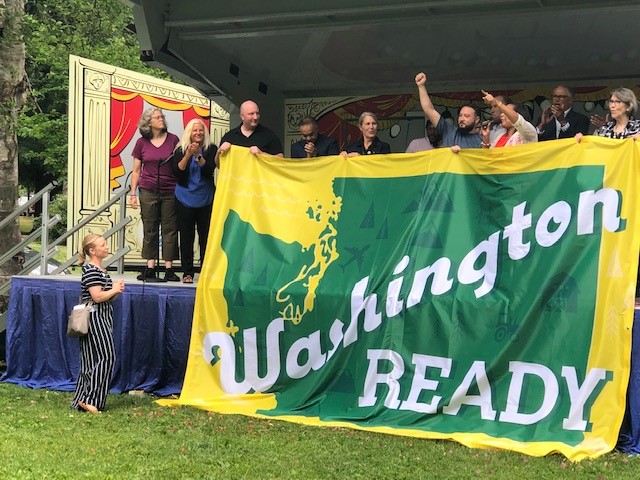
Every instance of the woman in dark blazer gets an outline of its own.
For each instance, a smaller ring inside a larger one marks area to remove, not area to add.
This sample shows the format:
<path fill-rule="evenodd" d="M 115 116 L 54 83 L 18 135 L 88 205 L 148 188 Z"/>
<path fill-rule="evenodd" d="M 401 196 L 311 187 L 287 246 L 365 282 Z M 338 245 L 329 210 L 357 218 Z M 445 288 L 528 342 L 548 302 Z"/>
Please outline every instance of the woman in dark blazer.
<path fill-rule="evenodd" d="M 371 112 L 363 112 L 359 118 L 358 124 L 363 136 L 358 140 L 349 144 L 340 154 L 345 157 L 360 155 L 381 154 L 391 153 L 390 145 L 380 140 L 377 136 L 377 118 L 375 114 Z"/>

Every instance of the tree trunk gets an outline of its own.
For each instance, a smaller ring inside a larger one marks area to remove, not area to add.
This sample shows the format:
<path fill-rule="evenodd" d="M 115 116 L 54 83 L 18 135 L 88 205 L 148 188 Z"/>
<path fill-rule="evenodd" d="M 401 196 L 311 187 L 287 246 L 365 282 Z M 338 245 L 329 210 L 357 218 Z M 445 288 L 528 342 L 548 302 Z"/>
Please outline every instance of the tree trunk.
<path fill-rule="evenodd" d="M 19 113 L 25 101 L 25 48 L 21 30 L 24 13 L 24 0 L 0 0 L 0 221 L 5 218 L 15 209 L 18 196 L 18 154 L 16 128 Z M 17 221 L 0 230 L 0 253 L 7 251 L 21 240 Z M 0 282 L 20 270 L 17 258 L 0 265 Z M 4 310 L 6 299 L 0 299 L 0 312 Z"/>

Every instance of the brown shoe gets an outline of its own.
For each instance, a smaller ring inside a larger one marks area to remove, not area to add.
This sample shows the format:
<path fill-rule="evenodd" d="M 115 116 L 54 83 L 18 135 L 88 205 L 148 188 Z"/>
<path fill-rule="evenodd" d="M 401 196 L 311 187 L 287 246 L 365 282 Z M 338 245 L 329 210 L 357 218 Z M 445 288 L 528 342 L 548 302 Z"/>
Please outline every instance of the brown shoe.
<path fill-rule="evenodd" d="M 82 409 L 92 414 L 97 414 L 102 413 L 95 406 L 88 404 L 79 401 L 78 404 Z"/>

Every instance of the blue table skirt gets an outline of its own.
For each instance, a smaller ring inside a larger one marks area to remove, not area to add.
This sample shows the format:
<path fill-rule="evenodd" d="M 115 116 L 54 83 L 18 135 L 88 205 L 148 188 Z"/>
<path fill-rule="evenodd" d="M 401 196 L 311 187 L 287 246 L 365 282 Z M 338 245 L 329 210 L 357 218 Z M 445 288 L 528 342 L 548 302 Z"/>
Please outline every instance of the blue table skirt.
<path fill-rule="evenodd" d="M 114 335 L 116 360 L 110 392 L 120 393 L 132 390 L 141 390 L 161 396 L 180 394 L 186 368 L 196 288 L 179 284 L 144 284 L 137 282 L 127 285 L 125 290 L 114 302 Z M 80 297 L 80 277 L 35 277 L 13 277 L 7 321 L 6 342 L 7 369 L 1 380 L 28 387 L 70 391 L 74 390 L 80 363 L 78 340 L 66 335 L 67 316 Z"/>

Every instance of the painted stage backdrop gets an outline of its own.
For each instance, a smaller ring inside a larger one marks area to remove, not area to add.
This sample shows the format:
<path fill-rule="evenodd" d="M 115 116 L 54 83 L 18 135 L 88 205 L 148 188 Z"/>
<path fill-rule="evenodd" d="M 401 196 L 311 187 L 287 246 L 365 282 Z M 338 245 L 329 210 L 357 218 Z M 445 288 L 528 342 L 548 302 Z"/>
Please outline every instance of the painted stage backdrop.
<path fill-rule="evenodd" d="M 268 156 L 255 157 L 242 147 L 233 147 L 222 162 L 205 265 L 198 284 L 187 371 L 180 399 L 160 403 L 190 405 L 219 412 L 273 418 L 321 426 L 340 426 L 408 436 L 453 439 L 469 446 L 505 448 L 536 456 L 559 452 L 574 460 L 601 455 L 614 447 L 625 410 L 625 394 L 629 375 L 635 280 L 640 242 L 638 189 L 640 142 L 586 137 L 580 145 L 572 139 L 491 150 L 470 149 L 454 155 L 448 148 L 419 153 L 352 157 L 328 157 L 294 162 Z"/>
<path fill-rule="evenodd" d="M 214 102 L 198 93 L 195 89 L 116 67 L 70 55 L 70 70 L 68 194 L 68 228 L 74 226 L 111 199 L 113 193 L 130 184 L 130 179 L 133 163 L 131 153 L 140 134 L 138 130 L 138 121 L 144 110 L 150 107 L 160 108 L 166 116 L 168 130 L 180 137 L 187 123 L 194 118 L 202 118 L 210 129 L 213 142 L 217 144 L 229 127 L 229 115 Z M 127 208 L 126 214 L 134 219 L 126 228 L 125 243 L 132 249 L 125 258 L 129 262 L 142 262 L 141 254 L 143 233 L 139 209 Z M 91 232 L 105 232 L 118 223 L 120 205 L 114 205 L 107 214 L 97 217 L 68 242 L 69 251 L 74 252 L 78 250 L 79 239 Z M 117 251 L 117 235 L 110 239 L 112 252 Z"/>
<path fill-rule="evenodd" d="M 425 118 L 420 106 L 415 84 L 407 93 L 367 97 L 307 98 L 287 99 L 286 104 L 285 133 L 285 154 L 289 155 L 291 144 L 301 139 L 298 129 L 298 122 L 305 116 L 312 116 L 318 119 L 319 132 L 337 139 L 342 148 L 362 135 L 357 126 L 357 121 L 360 114 L 365 111 L 374 112 L 378 117 L 378 135 L 380 139 L 390 144 L 392 152 L 404 152 L 411 140 L 425 136 Z M 490 86 L 478 85 L 476 89 L 455 90 L 444 92 L 430 92 L 430 96 L 436 108 L 446 120 L 455 121 L 459 108 L 468 103 L 478 106 L 483 112 L 484 118 L 490 118 L 491 110 L 482 100 L 481 88 L 489 91 L 495 95 L 504 95 L 510 97 L 513 102 L 519 104 L 532 122 L 537 122 L 545 108 L 550 105 L 549 98 L 555 85 L 543 85 L 524 88 L 495 89 Z M 609 112 L 607 107 L 610 91 L 620 85 L 609 86 L 587 86 L 575 87 L 576 97 L 572 106 L 574 110 L 589 116 L 597 114 L 603 117 Z M 629 86 L 640 96 L 640 86 Z"/>

